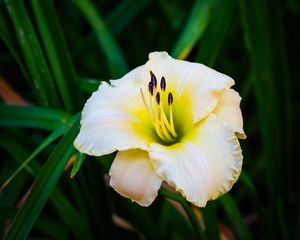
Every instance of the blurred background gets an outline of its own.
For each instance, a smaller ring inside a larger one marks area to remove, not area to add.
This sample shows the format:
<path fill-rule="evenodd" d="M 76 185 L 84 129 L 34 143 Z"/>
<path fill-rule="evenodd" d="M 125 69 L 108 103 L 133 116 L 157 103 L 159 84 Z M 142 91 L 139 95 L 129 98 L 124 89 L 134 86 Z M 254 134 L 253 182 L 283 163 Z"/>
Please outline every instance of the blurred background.
<path fill-rule="evenodd" d="M 300 41 L 299 26 L 300 2 L 295 0 L 197 0 L 122 0 L 118 1 L 100 0 L 66 0 L 62 1 L 46 0 L 0 0 L 0 187 L 0 238 L 13 239 L 199 239 L 198 234 L 179 204 L 160 195 L 150 207 L 143 208 L 116 194 L 107 184 L 107 176 L 114 154 L 98 158 L 85 156 L 74 150 L 73 141 L 78 132 L 80 112 L 86 100 L 102 81 L 119 78 L 132 69 L 146 62 L 150 51 L 164 50 L 174 57 L 202 63 L 230 76 L 237 82 L 234 88 L 242 97 L 241 105 L 247 139 L 241 142 L 244 158 L 242 174 L 230 192 L 200 209 L 191 207 L 203 239 L 300 239 L 299 176 L 299 148 L 297 142 L 300 105 L 299 99 L 300 59 L 299 45 Z"/>

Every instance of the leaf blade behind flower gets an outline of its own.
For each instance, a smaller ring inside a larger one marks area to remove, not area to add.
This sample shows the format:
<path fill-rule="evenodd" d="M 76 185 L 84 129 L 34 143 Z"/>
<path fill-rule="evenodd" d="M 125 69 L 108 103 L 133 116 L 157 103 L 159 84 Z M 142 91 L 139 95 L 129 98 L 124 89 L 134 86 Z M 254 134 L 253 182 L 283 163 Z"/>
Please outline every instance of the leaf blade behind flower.
<path fill-rule="evenodd" d="M 235 230 L 239 237 L 239 239 L 245 240 L 249 240 L 251 239 L 251 235 L 246 225 L 244 220 L 241 215 L 238 207 L 235 201 L 230 195 L 228 192 L 227 194 L 226 194 L 219 198 L 219 201 L 224 209 L 231 222 L 234 227 Z"/>
<path fill-rule="evenodd" d="M 24 62 L 32 80 L 33 87 L 35 95 L 38 101 L 45 106 L 59 106 L 59 101 L 57 93 L 53 82 L 52 77 L 40 44 L 38 40 L 37 36 L 32 24 L 28 13 L 22 1 L 11 0 L 7 0 L 6 3 L 9 15 L 10 15 L 14 26 L 17 38 L 25 60 Z"/>
<path fill-rule="evenodd" d="M 76 157 L 75 161 L 72 168 L 70 177 L 73 178 L 79 170 L 86 157 L 86 154 L 82 153 L 78 153 Z"/>
<path fill-rule="evenodd" d="M 213 2 L 212 10 L 212 15 L 208 24 L 207 30 L 201 39 L 200 49 L 196 56 L 196 61 L 203 63 L 211 68 L 214 65 L 217 55 L 223 44 L 225 36 L 228 32 L 229 27 L 234 15 L 237 4 L 237 0 L 217 0 Z"/>
<path fill-rule="evenodd" d="M 77 6 L 81 13 L 87 20 L 93 29 L 96 35 L 99 44 L 107 60 L 109 66 L 110 72 L 113 77 L 119 77 L 123 75 L 128 69 L 127 64 L 123 55 L 117 43 L 109 31 L 101 17 L 100 13 L 96 11 L 96 9 L 93 5 L 93 3 L 88 0 L 83 1 L 79 0 L 73 0 L 74 4 Z"/>
<path fill-rule="evenodd" d="M 176 43 L 171 55 L 176 58 L 182 59 L 186 58 L 199 39 L 203 34 L 205 30 L 209 20 L 210 13 L 211 1 L 207 0 L 198 0 L 194 5 L 189 18 L 183 30 Z"/>
<path fill-rule="evenodd" d="M 267 229 L 264 233 L 269 235 L 268 238 L 287 238 L 289 230 L 286 222 L 290 221 L 290 217 L 284 214 L 285 211 L 284 206 L 290 206 L 289 199 L 294 199 L 294 193 L 299 186 L 288 176 L 298 174 L 293 166 L 292 147 L 293 149 L 292 132 L 292 112 L 291 108 L 292 104 L 290 83 L 291 85 L 291 80 L 289 77 L 287 57 L 285 51 L 283 22 L 281 18 L 282 13 L 282 9 L 277 0 L 270 4 L 265 1 L 252 1 L 250 2 L 242 0 L 240 4 L 241 15 L 244 32 L 244 39 L 251 63 L 250 73 L 252 78 L 258 109 L 259 126 L 261 131 L 263 150 L 264 168 L 269 207 L 270 216 L 278 216 L 265 223 Z"/>
<path fill-rule="evenodd" d="M 68 132 L 64 137 L 59 143 L 50 156 L 48 160 L 42 169 L 37 177 L 34 185 L 24 205 L 18 212 L 14 220 L 12 225 L 5 238 L 6 240 L 13 239 L 25 239 L 31 229 L 53 189 L 64 169 L 64 167 L 68 160 L 74 150 L 73 142 L 79 130 L 79 123 L 77 122 L 72 126 Z"/>
<path fill-rule="evenodd" d="M 82 218 L 82 211 L 76 207 L 75 209 L 74 203 L 70 201 L 63 191 L 56 185 L 50 197 L 50 202 L 54 207 L 54 209 L 60 217 L 65 226 L 67 226 L 72 235 L 75 239 L 80 240 L 85 238 L 92 239 L 91 234 L 91 230 L 85 218 Z M 16 160 L 19 164 L 23 164 L 25 159 L 30 155 L 30 151 L 26 148 L 20 139 L 16 140 L 16 139 L 6 134 L 3 134 L 0 139 L 0 147 L 8 152 L 14 160 Z M 25 167 L 26 172 L 30 174 L 34 179 L 37 176 L 42 168 L 42 164 L 38 161 L 36 159 L 32 159 Z M 20 179 L 18 178 L 11 183 L 12 187 L 4 190 L 14 189 L 14 193 L 18 191 Z M 79 120 L 79 114 L 78 114 L 71 118 L 69 124 L 67 123 L 69 129 L 71 124 Z M 49 138 L 53 137 L 54 132 L 48 136 L 41 145 L 43 145 Z M 25 181 L 21 181 L 23 188 L 19 190 L 23 190 L 24 186 L 22 183 L 26 183 Z M 36 148 L 34 152 L 39 151 Z M 70 184 L 66 187 L 69 188 Z M 39 226 L 34 226 L 37 228 Z M 59 131 L 59 129 L 55 131 Z"/>
<path fill-rule="evenodd" d="M 66 110 L 70 112 L 74 112 L 74 110 L 82 106 L 82 97 L 78 87 L 78 80 L 75 71 L 64 36 L 63 32 L 61 28 L 60 23 L 53 5 L 52 1 L 46 0 L 42 2 L 40 1 L 32 1 L 32 5 L 34 13 L 41 35 L 42 43 L 44 44 L 46 53 L 49 60 L 52 72 L 60 93 L 60 96 L 64 104 Z"/>
<path fill-rule="evenodd" d="M 41 129 L 50 130 L 54 130 L 56 129 L 69 118 L 68 114 L 60 110 L 33 106 L 21 106 L 0 104 L 0 126 L 19 127 L 25 127 Z"/>
<path fill-rule="evenodd" d="M 42 151 L 49 145 L 58 138 L 64 134 L 68 129 L 70 125 L 74 124 L 75 121 L 78 121 L 79 117 L 79 115 L 77 114 L 56 130 L 52 132 L 49 136 L 45 138 L 42 142 L 22 163 L 10 176 L 2 185 L 0 189 L 0 192 L 4 189 L 17 174 L 26 167 L 27 167 L 30 162 Z"/>
<path fill-rule="evenodd" d="M 119 34 L 132 20 L 139 12 L 145 8 L 150 1 L 151 0 L 124 0 L 118 5 L 107 15 L 105 19 L 107 23 L 107 25 L 113 34 Z M 122 19 L 122 21 L 119 20 Z"/>

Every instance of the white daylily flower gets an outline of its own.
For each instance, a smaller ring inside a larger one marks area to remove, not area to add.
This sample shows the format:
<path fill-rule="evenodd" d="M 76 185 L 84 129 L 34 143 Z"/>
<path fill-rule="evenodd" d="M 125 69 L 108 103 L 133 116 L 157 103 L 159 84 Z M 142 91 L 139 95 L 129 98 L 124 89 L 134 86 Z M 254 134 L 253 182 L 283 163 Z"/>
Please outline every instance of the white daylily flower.
<path fill-rule="evenodd" d="M 80 151 L 90 155 L 99 156 L 118 151 L 109 173 L 110 177 L 110 185 L 120 194 L 144 206 L 150 205 L 156 197 L 163 180 L 184 196 L 187 200 L 200 207 L 205 206 L 208 200 L 213 200 L 231 189 L 240 174 L 243 159 L 238 139 L 246 137 L 243 130 L 243 120 L 239 105 L 241 99 L 238 93 L 229 88 L 235 83 L 231 78 L 201 64 L 173 59 L 165 52 L 154 52 L 149 54 L 149 61 L 144 65 L 136 68 L 120 79 L 111 81 L 111 85 L 103 82 L 86 103 L 82 113 L 81 126 L 80 132 L 75 141 L 75 147 Z"/>

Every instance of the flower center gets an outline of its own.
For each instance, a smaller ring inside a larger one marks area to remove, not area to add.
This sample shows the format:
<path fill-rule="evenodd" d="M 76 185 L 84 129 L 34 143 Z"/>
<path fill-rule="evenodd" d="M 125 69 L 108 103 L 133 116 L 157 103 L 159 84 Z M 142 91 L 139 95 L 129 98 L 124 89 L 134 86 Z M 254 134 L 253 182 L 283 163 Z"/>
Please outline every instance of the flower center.
<path fill-rule="evenodd" d="M 171 143 L 175 141 L 178 135 L 175 130 L 174 123 L 172 106 L 173 102 L 173 94 L 170 92 L 166 93 L 166 81 L 164 77 L 161 78 L 160 83 L 160 87 L 157 87 L 157 79 L 155 75 L 150 71 L 150 80 L 148 84 L 148 100 L 142 89 L 140 89 L 142 98 L 145 106 L 150 116 L 155 130 L 159 138 L 163 141 L 167 143 Z"/>

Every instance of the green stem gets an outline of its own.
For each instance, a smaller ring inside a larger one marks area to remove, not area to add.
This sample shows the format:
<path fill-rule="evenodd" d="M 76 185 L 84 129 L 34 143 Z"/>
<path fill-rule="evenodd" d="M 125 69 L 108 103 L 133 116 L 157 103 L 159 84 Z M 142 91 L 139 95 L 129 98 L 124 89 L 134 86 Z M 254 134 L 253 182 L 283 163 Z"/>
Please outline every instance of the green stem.
<path fill-rule="evenodd" d="M 187 214 L 190 221 L 195 232 L 197 239 L 206 239 L 204 232 L 200 225 L 198 220 L 190 205 L 184 198 L 179 195 L 175 193 L 171 192 L 164 188 L 159 189 L 159 193 L 167 198 L 171 199 L 180 203 L 184 209 Z"/>

